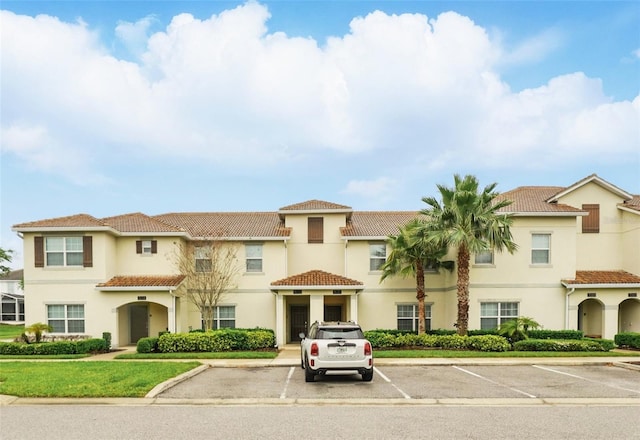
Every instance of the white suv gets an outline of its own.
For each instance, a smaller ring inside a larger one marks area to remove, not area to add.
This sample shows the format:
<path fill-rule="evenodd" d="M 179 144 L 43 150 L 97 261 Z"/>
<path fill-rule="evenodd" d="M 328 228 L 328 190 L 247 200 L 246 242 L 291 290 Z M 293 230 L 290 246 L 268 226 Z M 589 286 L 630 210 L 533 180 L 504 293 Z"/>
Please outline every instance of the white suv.
<path fill-rule="evenodd" d="M 371 381 L 373 377 L 373 356 L 371 343 L 365 339 L 363 331 L 357 323 L 353 322 L 316 322 L 311 325 L 308 336 L 300 332 L 301 344 L 301 366 L 305 371 L 305 382 L 313 382 L 316 375 L 323 375 L 328 371 L 355 370 L 362 375 L 362 381 Z"/>

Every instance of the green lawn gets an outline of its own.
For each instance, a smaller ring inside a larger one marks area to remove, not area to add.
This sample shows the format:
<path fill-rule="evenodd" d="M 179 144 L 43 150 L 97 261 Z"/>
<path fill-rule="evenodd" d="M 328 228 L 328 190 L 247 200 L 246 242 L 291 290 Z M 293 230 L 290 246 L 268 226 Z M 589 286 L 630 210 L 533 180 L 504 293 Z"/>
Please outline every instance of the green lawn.
<path fill-rule="evenodd" d="M 0 340 L 7 339 L 13 339 L 20 336 L 24 331 L 24 325 L 16 325 L 0 324 Z"/>
<path fill-rule="evenodd" d="M 143 397 L 158 384 L 201 365 L 199 362 L 137 362 L 94 361 L 90 362 L 0 362 L 0 394 L 22 397 Z"/>
<path fill-rule="evenodd" d="M 374 357 L 379 358 L 515 358 L 538 357 L 611 357 L 640 356 L 640 351 L 636 352 L 618 352 L 614 351 L 604 352 L 552 352 L 518 351 L 496 352 L 466 351 L 448 350 L 374 350 Z"/>

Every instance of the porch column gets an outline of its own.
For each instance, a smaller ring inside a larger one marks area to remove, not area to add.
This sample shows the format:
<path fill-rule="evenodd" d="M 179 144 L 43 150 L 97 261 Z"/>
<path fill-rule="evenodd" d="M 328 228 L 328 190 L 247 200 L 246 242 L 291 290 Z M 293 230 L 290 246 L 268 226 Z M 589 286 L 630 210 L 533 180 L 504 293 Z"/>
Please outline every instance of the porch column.
<path fill-rule="evenodd" d="M 358 294 L 354 294 L 349 297 L 350 303 L 350 320 L 352 320 L 358 322 Z"/>
<path fill-rule="evenodd" d="M 324 295 L 320 294 L 311 294 L 309 298 L 310 308 L 309 314 L 310 318 L 309 324 L 310 324 L 316 321 L 324 321 Z"/>
<path fill-rule="evenodd" d="M 618 333 L 618 305 L 604 305 L 603 327 L 603 331 L 602 338 L 614 340 L 614 335 Z"/>
<path fill-rule="evenodd" d="M 167 323 L 169 332 L 176 334 L 176 299 L 174 295 L 170 291 L 170 296 L 171 300 L 170 302 L 170 306 L 167 311 L 168 315 L 168 321 Z"/>
<path fill-rule="evenodd" d="M 280 347 L 285 346 L 285 326 L 284 303 L 284 296 L 278 293 L 274 292 L 275 298 L 275 304 L 276 308 L 275 313 L 275 327 L 276 344 Z"/>

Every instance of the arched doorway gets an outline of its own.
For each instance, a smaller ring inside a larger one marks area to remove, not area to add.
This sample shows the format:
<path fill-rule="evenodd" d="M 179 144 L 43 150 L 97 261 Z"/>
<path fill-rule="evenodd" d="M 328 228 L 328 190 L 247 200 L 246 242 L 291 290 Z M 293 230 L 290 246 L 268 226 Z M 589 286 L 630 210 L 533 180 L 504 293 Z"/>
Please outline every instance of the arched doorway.
<path fill-rule="evenodd" d="M 157 336 L 160 332 L 168 330 L 168 307 L 157 303 L 145 301 L 138 301 L 125 304 L 117 308 L 118 314 L 119 342 L 126 344 L 136 344 L 142 337 Z"/>
<path fill-rule="evenodd" d="M 601 338 L 603 333 L 603 318 L 604 306 L 599 300 L 593 299 L 587 299 L 579 304 L 578 309 L 578 330 L 581 330 L 585 336 Z"/>
<path fill-rule="evenodd" d="M 640 299 L 634 298 L 630 298 L 620 302 L 618 309 L 618 332 L 640 332 Z"/>

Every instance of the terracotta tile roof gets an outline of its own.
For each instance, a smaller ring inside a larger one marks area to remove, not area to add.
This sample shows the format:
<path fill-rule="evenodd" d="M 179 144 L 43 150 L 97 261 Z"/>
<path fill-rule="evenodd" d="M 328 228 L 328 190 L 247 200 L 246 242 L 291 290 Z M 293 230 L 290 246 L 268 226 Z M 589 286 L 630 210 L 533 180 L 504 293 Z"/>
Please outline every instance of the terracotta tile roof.
<path fill-rule="evenodd" d="M 154 216 L 153 219 L 185 231 L 193 237 L 205 238 L 210 237 L 237 238 L 265 237 L 289 237 L 291 229 L 286 227 L 276 212 L 218 212 L 216 213 L 172 213 Z"/>
<path fill-rule="evenodd" d="M 77 228 L 100 227 L 105 227 L 106 225 L 100 220 L 88 214 L 75 214 L 77 215 L 53 218 L 18 224 L 12 226 L 17 229 L 30 228 Z"/>
<path fill-rule="evenodd" d="M 638 211 L 640 211 L 640 195 L 634 195 L 632 199 L 618 205 L 619 206 Z"/>
<path fill-rule="evenodd" d="M 378 211 L 357 211 L 352 214 L 351 218 L 346 227 L 341 228 L 341 234 L 345 237 L 379 237 L 383 238 L 388 236 L 397 234 L 399 231 L 399 227 L 405 225 L 420 214 L 416 211 L 388 211 L 384 212 Z"/>
<path fill-rule="evenodd" d="M 291 276 L 271 283 L 272 286 L 363 286 L 362 282 L 319 270 L 313 270 L 304 273 Z"/>
<path fill-rule="evenodd" d="M 566 188 L 553 186 L 523 186 L 500 194 L 495 200 L 510 200 L 514 202 L 510 205 L 501 209 L 500 212 L 515 213 L 579 213 L 583 210 L 567 205 L 547 202 L 547 200 Z"/>
<path fill-rule="evenodd" d="M 176 287 L 184 280 L 185 276 L 183 275 L 159 276 L 150 276 L 116 276 L 104 283 L 100 283 L 96 286 L 100 288 L 137 287 Z"/>
<path fill-rule="evenodd" d="M 280 208 L 280 211 L 307 211 L 322 210 L 320 211 L 329 210 L 338 210 L 342 211 L 347 210 L 351 210 L 353 209 L 349 206 L 328 202 L 320 200 L 309 200 L 304 202 L 294 204 L 283 207 Z"/>
<path fill-rule="evenodd" d="M 572 285 L 589 284 L 640 284 L 640 276 L 638 276 L 628 272 L 619 270 L 621 271 L 576 271 L 575 279 L 562 280 L 564 283 Z"/>
<path fill-rule="evenodd" d="M 142 213 L 131 213 L 111 217 L 103 218 L 102 221 L 117 230 L 121 232 L 182 232 L 179 228 L 165 223 L 157 219 L 148 216 Z"/>

